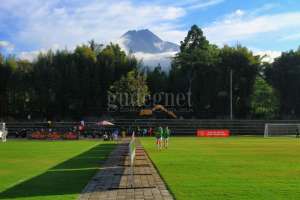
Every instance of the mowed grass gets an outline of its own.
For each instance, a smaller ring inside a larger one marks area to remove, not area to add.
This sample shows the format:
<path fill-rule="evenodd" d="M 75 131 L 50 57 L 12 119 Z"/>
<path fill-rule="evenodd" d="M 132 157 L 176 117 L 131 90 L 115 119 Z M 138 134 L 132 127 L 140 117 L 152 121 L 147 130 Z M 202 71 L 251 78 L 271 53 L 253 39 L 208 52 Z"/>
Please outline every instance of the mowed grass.
<path fill-rule="evenodd" d="M 204 138 L 188 137 L 171 137 L 169 149 L 158 152 L 155 146 L 155 142 L 153 138 L 148 138 L 142 139 L 142 143 L 164 179 L 176 199 L 183 200 L 224 200 L 230 199 L 239 200 L 293 200 L 300 199 L 300 140 L 295 138 L 270 138 L 266 139 L 257 137 Z"/>
<path fill-rule="evenodd" d="M 85 186 L 100 167 L 101 163 L 114 148 L 115 144 L 109 142 L 93 141 L 45 141 L 9 140 L 5 143 L 0 142 L 0 199 L 21 199 L 40 200 L 57 199 L 61 200 L 72 199 L 76 199 Z"/>

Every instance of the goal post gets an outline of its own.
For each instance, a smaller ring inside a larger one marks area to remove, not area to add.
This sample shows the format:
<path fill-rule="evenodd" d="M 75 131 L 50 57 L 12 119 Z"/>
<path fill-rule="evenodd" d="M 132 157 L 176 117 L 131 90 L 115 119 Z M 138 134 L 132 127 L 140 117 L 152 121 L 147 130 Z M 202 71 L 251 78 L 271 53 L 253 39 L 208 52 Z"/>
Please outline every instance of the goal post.
<path fill-rule="evenodd" d="M 265 138 L 270 137 L 294 137 L 298 135 L 300 131 L 300 124 L 296 124 L 288 123 L 284 124 L 283 122 L 282 124 L 276 123 L 266 123 L 265 125 L 264 132 L 264 136 Z"/>

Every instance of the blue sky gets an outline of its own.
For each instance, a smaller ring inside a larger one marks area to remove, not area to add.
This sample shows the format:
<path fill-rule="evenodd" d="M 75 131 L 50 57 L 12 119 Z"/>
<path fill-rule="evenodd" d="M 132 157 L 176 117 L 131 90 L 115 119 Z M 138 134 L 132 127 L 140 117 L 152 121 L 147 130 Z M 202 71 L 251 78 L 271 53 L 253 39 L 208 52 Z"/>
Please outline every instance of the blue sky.
<path fill-rule="evenodd" d="M 300 0 L 254 0 L 250 1 L 232 0 L 155 0 L 151 1 L 145 0 L 57 0 L 1 0 L 0 9 L 0 49 L 6 54 L 15 54 L 19 57 L 31 59 L 40 51 L 45 51 L 49 49 L 60 49 L 64 48 L 73 49 L 76 45 L 84 43 L 92 39 L 105 44 L 110 41 L 116 41 L 126 30 L 148 28 L 163 39 L 178 43 L 184 38 L 191 25 L 196 24 L 203 29 L 205 34 L 210 41 L 220 46 L 225 44 L 234 45 L 239 43 L 248 47 L 258 54 L 266 53 L 273 57 L 280 56 L 280 52 L 298 48 L 300 44 Z"/>

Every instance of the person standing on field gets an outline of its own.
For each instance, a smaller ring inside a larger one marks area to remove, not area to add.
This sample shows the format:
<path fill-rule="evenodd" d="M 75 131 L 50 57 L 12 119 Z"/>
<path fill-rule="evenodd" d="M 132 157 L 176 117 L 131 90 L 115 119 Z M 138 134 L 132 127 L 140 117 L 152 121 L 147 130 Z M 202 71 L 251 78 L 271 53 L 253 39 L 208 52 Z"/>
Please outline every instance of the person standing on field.
<path fill-rule="evenodd" d="M 6 139 L 8 132 L 6 128 L 6 124 L 4 123 L 2 123 L 2 130 L 0 130 L 0 135 L 2 139 L 3 142 L 6 142 Z"/>
<path fill-rule="evenodd" d="M 163 131 L 163 147 L 167 149 L 168 147 L 168 142 L 170 135 L 170 129 L 168 127 L 167 125 Z"/>
<path fill-rule="evenodd" d="M 148 135 L 151 136 L 152 136 L 153 132 L 153 128 L 151 126 L 148 130 Z"/>
<path fill-rule="evenodd" d="M 163 131 L 162 126 L 161 128 L 160 126 L 156 128 L 155 133 L 156 141 L 157 149 L 160 150 L 161 150 L 162 146 L 162 139 Z"/>

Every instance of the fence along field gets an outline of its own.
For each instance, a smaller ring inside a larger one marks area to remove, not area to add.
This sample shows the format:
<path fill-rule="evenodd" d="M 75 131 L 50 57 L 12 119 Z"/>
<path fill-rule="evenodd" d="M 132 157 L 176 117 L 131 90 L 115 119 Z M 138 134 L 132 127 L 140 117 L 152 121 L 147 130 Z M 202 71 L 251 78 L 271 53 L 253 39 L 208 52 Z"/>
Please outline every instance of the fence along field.
<path fill-rule="evenodd" d="M 263 135 L 265 132 L 265 124 L 300 124 L 300 120 L 210 120 L 188 119 L 117 119 L 113 122 L 119 127 L 125 128 L 134 127 L 155 127 L 161 124 L 164 126 L 168 126 L 172 131 L 172 135 L 195 135 L 198 128 L 207 129 L 229 129 L 232 135 Z M 47 122 L 8 122 L 6 126 L 10 137 L 22 130 L 28 130 L 29 132 L 35 129 L 43 129 L 47 128 Z M 68 130 L 72 128 L 79 122 L 53 122 L 53 128 L 64 129 Z M 97 122 L 84 122 L 88 127 L 92 126 Z"/>

